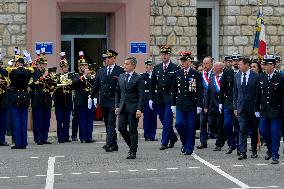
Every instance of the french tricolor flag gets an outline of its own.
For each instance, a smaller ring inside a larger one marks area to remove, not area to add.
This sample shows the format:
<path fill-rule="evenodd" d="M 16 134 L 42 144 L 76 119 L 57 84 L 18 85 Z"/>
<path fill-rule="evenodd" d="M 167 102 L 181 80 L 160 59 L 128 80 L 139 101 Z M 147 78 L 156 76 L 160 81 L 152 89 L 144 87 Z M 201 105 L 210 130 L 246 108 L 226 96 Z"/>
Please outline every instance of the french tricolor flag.
<path fill-rule="evenodd" d="M 254 44 L 253 49 L 257 51 L 258 53 L 258 57 L 262 59 L 263 59 L 263 56 L 266 55 L 266 47 L 265 30 L 264 20 L 263 16 L 262 7 L 260 7 L 257 18 L 256 25 L 256 30 Z"/>

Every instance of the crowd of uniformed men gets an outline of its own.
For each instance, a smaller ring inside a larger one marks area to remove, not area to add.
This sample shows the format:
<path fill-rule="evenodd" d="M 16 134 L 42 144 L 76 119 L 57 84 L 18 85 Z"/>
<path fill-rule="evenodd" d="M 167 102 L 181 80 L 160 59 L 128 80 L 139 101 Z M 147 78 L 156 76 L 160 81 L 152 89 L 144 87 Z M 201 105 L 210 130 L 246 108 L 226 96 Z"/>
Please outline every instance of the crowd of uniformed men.
<path fill-rule="evenodd" d="M 4 69 L 2 60 L 1 62 L 0 77 L 0 146 L 8 146 L 5 137 L 8 126 L 14 142 L 12 149 L 25 149 L 27 144 L 28 109 L 31 105 L 34 140 L 37 145 L 49 144 L 48 135 L 50 124 L 52 103 L 55 108 L 55 112 L 57 123 L 57 135 L 59 143 L 70 142 L 69 132 L 70 118 L 72 112 L 72 140 L 77 141 L 78 130 L 80 143 L 93 143 L 93 130 L 94 112 L 99 103 L 101 107 L 107 135 L 106 143 L 103 147 L 106 152 L 118 151 L 116 124 L 118 122 L 118 130 L 129 147 L 127 159 L 135 159 L 138 146 L 138 123 L 143 111 L 143 124 L 145 141 L 156 141 L 157 114 L 162 124 L 162 134 L 160 150 L 165 150 L 174 146 L 178 139 L 174 131 L 173 122 L 175 114 L 175 126 L 182 145 L 181 152 L 185 155 L 190 155 L 194 152 L 196 129 L 200 128 L 200 144 L 195 147 L 201 149 L 207 148 L 207 140 L 216 139 L 214 151 L 220 151 L 227 141 L 228 149 L 226 154 L 231 154 L 236 149 L 239 160 L 247 159 L 247 137 L 251 137 L 251 144 L 249 148 L 251 152 L 251 158 L 258 158 L 257 152 L 260 144 L 264 143 L 267 147 L 266 160 L 272 159 L 271 163 L 279 164 L 279 147 L 284 128 L 284 73 L 281 69 L 281 56 L 267 55 L 260 59 L 253 59 L 244 57 L 237 53 L 225 57 L 224 62 L 214 62 L 213 58 L 209 56 L 205 57 L 200 64 L 195 64 L 191 52 L 180 52 L 180 66 L 170 60 L 171 48 L 163 45 L 160 50 L 161 54 L 161 62 L 153 67 L 151 58 L 145 61 L 145 72 L 141 74 L 134 72 L 138 60 L 134 57 L 126 57 L 123 67 L 117 65 L 116 58 L 119 54 L 112 50 L 108 50 L 103 54 L 104 66 L 95 73 L 90 70 L 82 52 L 79 52 L 78 69 L 80 73 L 71 73 L 64 52 L 61 52 L 60 73 L 56 73 L 48 67 L 44 49 L 37 51 L 37 57 L 33 62 L 30 55 L 26 50 L 21 56 L 19 49 L 15 48 L 15 56 Z"/>

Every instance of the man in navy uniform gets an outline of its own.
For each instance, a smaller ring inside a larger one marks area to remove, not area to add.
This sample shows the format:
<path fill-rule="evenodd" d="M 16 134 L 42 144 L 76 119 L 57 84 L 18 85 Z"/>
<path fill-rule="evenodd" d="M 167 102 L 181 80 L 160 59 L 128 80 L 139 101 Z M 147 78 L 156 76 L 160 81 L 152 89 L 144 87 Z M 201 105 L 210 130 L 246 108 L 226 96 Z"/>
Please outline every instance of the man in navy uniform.
<path fill-rule="evenodd" d="M 200 115 L 200 143 L 202 143 L 198 146 L 196 147 L 199 149 L 207 148 L 207 141 L 209 137 L 209 133 L 213 137 L 215 130 L 214 132 L 214 128 L 210 128 L 208 129 L 207 125 L 208 121 L 208 114 L 203 111 L 205 110 L 202 109 Z M 213 64 L 213 60 L 212 57 L 208 56 L 203 59 L 203 65 L 204 69 L 202 72 L 203 83 L 202 104 L 202 108 L 205 108 L 204 107 L 205 99 L 205 95 L 209 87 L 210 81 L 210 79 L 213 73 L 212 68 Z"/>
<path fill-rule="evenodd" d="M 106 144 L 104 147 L 105 151 L 108 152 L 118 151 L 117 139 L 116 126 L 115 103 L 115 91 L 117 84 L 118 78 L 120 74 L 124 73 L 124 69 L 116 64 L 116 58 L 118 53 L 113 50 L 107 50 L 104 54 L 105 58 L 106 58 L 105 62 L 105 66 L 99 69 L 97 73 L 96 72 L 95 82 L 93 86 L 93 98 L 99 94 L 100 105 L 102 106 L 103 113 L 104 117 L 104 121 L 106 129 Z"/>
<path fill-rule="evenodd" d="M 284 116 L 284 76 L 275 70 L 276 60 L 275 55 L 265 55 L 263 63 L 264 65 L 265 73 L 260 75 L 259 81 L 257 89 L 257 93 L 255 113 L 256 117 L 261 117 L 262 121 L 262 125 L 264 128 L 262 129 L 263 133 L 267 146 L 267 152 L 265 158 L 268 161 L 272 156 L 272 164 L 279 164 L 279 151 L 281 136 L 282 123 L 282 119 Z"/>
<path fill-rule="evenodd" d="M 27 134 L 28 112 L 28 108 L 30 104 L 30 101 L 28 93 L 28 85 L 34 71 L 33 68 L 24 68 L 25 60 L 21 57 L 16 60 L 16 68 L 12 68 L 8 67 L 5 69 L 8 71 L 10 80 L 11 82 L 10 86 L 10 90 L 8 99 L 8 103 L 10 110 L 11 116 L 11 120 L 13 127 L 13 132 L 15 141 L 15 145 L 10 148 L 13 149 L 26 149 L 27 144 Z"/>
<path fill-rule="evenodd" d="M 220 100 L 219 109 L 220 113 L 223 113 L 224 119 L 224 129 L 227 140 L 228 145 L 228 149 L 227 154 L 231 154 L 236 148 L 235 134 L 234 131 L 234 117 L 233 98 L 234 78 L 234 71 L 232 67 L 232 60 L 231 56 L 226 56 L 224 61 L 226 64 L 226 68 L 225 68 L 223 73 L 220 91 Z"/>
<path fill-rule="evenodd" d="M 126 143 L 129 147 L 129 151 L 127 159 L 136 159 L 136 154 L 138 146 L 138 130 L 137 130 L 139 118 L 141 117 L 143 110 L 143 102 L 145 90 L 144 87 L 144 81 L 140 74 L 135 73 L 135 68 L 137 64 L 137 59 L 134 57 L 129 57 L 125 59 L 124 68 L 125 73 L 119 75 L 115 96 L 115 105 L 116 109 L 115 110 L 116 115 L 119 115 L 118 120 L 118 129 Z M 127 130 L 127 125 L 129 125 L 129 130 Z"/>
<path fill-rule="evenodd" d="M 234 110 L 234 114 L 238 117 L 240 129 L 239 134 L 239 150 L 240 152 L 238 160 L 248 159 L 246 154 L 247 150 L 247 143 L 248 129 L 250 128 L 252 133 L 251 136 L 251 141 L 252 153 L 251 158 L 258 158 L 257 152 L 258 132 L 258 127 L 257 120 L 255 116 L 255 112 L 254 109 L 255 107 L 256 89 L 259 78 L 259 74 L 255 72 L 250 69 L 250 59 L 242 57 L 239 62 L 239 68 L 240 72 L 235 75 L 234 80 L 233 102 Z"/>
<path fill-rule="evenodd" d="M 32 111 L 33 121 L 33 128 L 34 140 L 38 145 L 47 144 L 52 144 L 48 140 L 48 134 L 50 126 L 51 112 L 52 103 L 51 92 L 53 92 L 53 86 L 52 84 L 53 80 L 48 72 L 47 63 L 47 59 L 45 55 L 45 49 L 42 49 L 42 53 L 40 58 L 38 59 L 37 66 L 38 66 L 35 72 L 33 77 L 33 81 L 30 86 L 31 90 L 30 94 L 31 98 Z"/>
<path fill-rule="evenodd" d="M 184 155 L 191 155 L 193 152 L 195 143 L 196 123 L 196 116 L 201 112 L 202 96 L 202 90 L 203 88 L 201 75 L 195 70 L 192 67 L 191 69 L 193 57 L 191 57 L 191 52 L 181 52 L 180 55 L 181 64 L 183 69 L 177 70 L 175 76 L 174 81 L 173 102 L 171 108 L 174 114 L 176 111 L 176 121 L 175 126 L 180 136 L 182 144 L 182 148 L 181 150 Z"/>
<path fill-rule="evenodd" d="M 155 138 L 157 126 L 157 114 L 156 105 L 154 104 L 153 103 L 152 110 L 149 106 L 149 95 L 150 83 L 152 75 L 153 67 L 151 58 L 145 61 L 145 63 L 146 71 L 143 73 L 141 75 L 145 82 L 145 93 L 144 104 L 143 121 L 144 135 L 145 141 L 158 141 Z"/>
<path fill-rule="evenodd" d="M 149 107 L 153 110 L 153 103 L 155 103 L 157 107 L 157 111 L 160 120 L 163 126 L 161 145 L 160 150 L 165 150 L 165 149 L 174 147 L 175 142 L 178 140 L 176 135 L 173 129 L 173 114 L 171 110 L 171 106 L 173 95 L 172 97 L 173 91 L 173 81 L 175 73 L 178 69 L 177 65 L 171 62 L 170 57 L 171 52 L 171 48 L 167 46 L 162 46 L 160 50 L 161 54 L 162 63 L 159 64 L 154 67 L 153 72 L 151 78 L 150 86 L 149 101 Z"/>
<path fill-rule="evenodd" d="M 59 143 L 70 142 L 69 135 L 69 128 L 70 118 L 72 110 L 72 87 L 71 89 L 72 80 L 71 76 L 69 72 L 69 68 L 68 63 L 65 57 L 65 52 L 60 53 L 61 57 L 60 66 L 62 72 L 57 76 L 57 88 L 54 93 L 53 96 L 55 111 L 56 118 L 57 122 L 57 133 L 58 141 Z"/>
<path fill-rule="evenodd" d="M 81 50 L 79 53 L 80 58 L 78 61 L 79 70 L 80 74 L 77 74 L 73 79 L 72 83 L 72 87 L 75 91 L 74 98 L 74 109 L 78 110 L 79 132 L 79 138 L 82 144 L 83 143 L 93 143 L 94 141 L 92 136 L 93 130 L 93 126 L 94 116 L 95 106 L 97 103 L 95 100 L 93 103 L 93 99 L 91 97 L 92 91 L 91 93 L 94 78 L 91 78 L 91 72 L 88 68 L 88 64 L 85 60 L 84 58 L 84 54 Z"/>
<path fill-rule="evenodd" d="M 224 67 L 224 63 L 220 62 L 216 62 L 213 66 L 213 70 L 214 74 L 211 76 L 210 80 L 210 84 L 205 96 L 205 104 L 204 109 L 205 113 L 208 113 L 208 122 L 209 128 L 214 127 L 211 125 L 216 125 L 217 127 L 217 139 L 216 139 L 214 151 L 221 151 L 221 149 L 224 145 L 225 141 L 225 137 L 223 125 L 223 114 L 219 112 L 220 96 L 220 89 L 222 81 L 223 70 L 225 66 Z"/>
<path fill-rule="evenodd" d="M 5 135 L 7 130 L 8 106 L 7 107 L 8 87 L 8 71 L 7 73 L 6 69 L 2 68 L 3 64 L 1 52 L 0 50 L 0 80 L 1 84 L 0 89 L 0 146 L 9 146 L 7 142 L 5 140 Z"/>

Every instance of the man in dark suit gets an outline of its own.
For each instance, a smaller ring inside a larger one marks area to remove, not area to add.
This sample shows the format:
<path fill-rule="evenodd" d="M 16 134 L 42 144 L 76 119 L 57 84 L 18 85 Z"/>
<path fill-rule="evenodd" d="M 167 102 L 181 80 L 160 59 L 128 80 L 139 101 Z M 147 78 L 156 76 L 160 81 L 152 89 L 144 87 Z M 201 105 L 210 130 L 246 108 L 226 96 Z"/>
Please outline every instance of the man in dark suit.
<path fill-rule="evenodd" d="M 162 63 L 159 64 L 154 67 L 153 72 L 151 79 L 149 99 L 149 107 L 153 110 L 153 103 L 155 103 L 157 107 L 157 111 L 160 120 L 163 126 L 161 145 L 160 150 L 165 150 L 165 149 L 174 147 L 175 142 L 178 140 L 174 132 L 173 127 L 173 114 L 171 110 L 171 106 L 173 95 L 172 97 L 173 89 L 173 81 L 175 73 L 178 69 L 177 65 L 171 62 L 170 58 L 171 48 L 167 46 L 162 46 L 160 50 L 161 54 Z"/>
<path fill-rule="evenodd" d="M 239 148 L 240 154 L 238 160 L 242 160 L 247 158 L 246 151 L 247 153 L 247 143 L 248 129 L 251 128 L 251 141 L 252 153 L 251 158 L 257 158 L 257 156 L 258 127 L 257 120 L 254 113 L 255 102 L 256 94 L 256 88 L 258 81 L 259 77 L 257 73 L 249 69 L 250 63 L 250 58 L 242 58 L 239 62 L 239 68 L 240 72 L 235 75 L 234 80 L 234 91 L 233 97 L 234 113 L 238 118 L 240 127 L 239 136 Z"/>
<path fill-rule="evenodd" d="M 157 126 L 157 114 L 156 105 L 154 104 L 153 103 L 152 110 L 149 106 L 149 93 L 150 83 L 152 75 L 153 67 L 151 58 L 145 61 L 145 63 L 146 71 L 143 73 L 141 75 L 145 82 L 145 89 L 144 106 L 143 119 L 143 123 L 144 135 L 145 141 L 158 141 L 155 138 Z"/>
<path fill-rule="evenodd" d="M 274 55 L 266 55 L 263 62 L 264 66 L 265 72 L 260 75 L 260 77 L 257 89 L 257 93 L 255 113 L 256 117 L 261 117 L 262 123 L 262 127 L 263 135 L 265 139 L 267 146 L 267 152 L 265 158 L 268 161 L 272 156 L 272 164 L 279 164 L 279 151 L 281 136 L 282 123 L 282 119 L 284 116 L 284 76 L 275 70 L 276 59 Z"/>
<path fill-rule="evenodd" d="M 208 113 L 208 122 L 209 128 L 212 128 L 215 124 L 217 128 L 217 139 L 216 139 L 214 151 L 221 151 L 221 149 L 224 145 L 225 141 L 225 137 L 223 125 L 223 113 L 222 115 L 219 111 L 220 97 L 219 98 L 220 93 L 220 89 L 222 81 L 222 77 L 223 73 L 224 65 L 222 62 L 218 62 L 214 63 L 213 68 L 214 75 L 211 76 L 210 80 L 210 84 L 205 96 L 205 104 L 204 109 L 205 113 Z"/>
<path fill-rule="evenodd" d="M 116 126 L 115 103 L 115 88 L 116 88 L 119 75 L 124 72 L 123 68 L 117 65 L 116 64 L 116 58 L 118 53 L 112 50 L 107 50 L 105 54 L 106 60 L 105 62 L 106 66 L 99 69 L 96 75 L 95 80 L 93 87 L 93 96 L 97 96 L 99 93 L 99 100 L 102 107 L 104 118 L 104 124 L 105 122 L 107 136 L 106 137 L 106 145 L 103 147 L 107 153 L 108 152 L 118 151 L 117 139 Z"/>
<path fill-rule="evenodd" d="M 176 121 L 175 126 L 180 136 L 182 144 L 182 148 L 181 150 L 184 155 L 191 155 L 193 152 L 195 143 L 196 123 L 196 116 L 201 112 L 202 98 L 202 90 L 203 88 L 201 75 L 195 70 L 191 68 L 192 64 L 193 57 L 191 56 L 191 52 L 180 52 L 180 58 L 183 69 L 178 70 L 175 75 L 174 82 L 173 102 L 171 108 L 174 114 L 176 110 Z"/>
<path fill-rule="evenodd" d="M 116 115 L 119 115 L 118 120 L 118 129 L 130 149 L 128 154 L 127 159 L 136 159 L 136 154 L 138 146 L 138 130 L 137 130 L 139 118 L 141 117 L 143 109 L 143 100 L 145 91 L 144 86 L 144 81 L 140 74 L 135 73 L 135 68 L 137 64 L 137 59 L 134 57 L 129 57 L 125 59 L 124 68 L 125 74 L 121 74 L 119 77 L 115 95 L 115 103 L 116 109 L 115 111 Z M 128 123 L 129 125 L 129 132 L 127 128 Z"/>

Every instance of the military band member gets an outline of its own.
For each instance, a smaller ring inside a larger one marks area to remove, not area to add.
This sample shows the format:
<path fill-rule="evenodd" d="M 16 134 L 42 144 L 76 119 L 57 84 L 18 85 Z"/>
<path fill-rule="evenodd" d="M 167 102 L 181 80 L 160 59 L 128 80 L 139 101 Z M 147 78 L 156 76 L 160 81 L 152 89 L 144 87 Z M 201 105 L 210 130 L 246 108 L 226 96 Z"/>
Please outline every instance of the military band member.
<path fill-rule="evenodd" d="M 78 61 L 79 70 L 80 74 L 79 74 L 75 77 L 74 78 L 72 82 L 72 87 L 75 91 L 74 97 L 73 102 L 74 100 L 74 109 L 77 109 L 78 113 L 79 129 L 79 138 L 82 144 L 83 143 L 93 143 L 94 141 L 92 136 L 93 130 L 94 113 L 97 102 L 93 102 L 93 100 L 91 97 L 91 92 L 94 79 L 92 77 L 91 72 L 88 68 L 88 64 L 84 58 L 84 54 L 81 50 L 79 53 L 80 58 Z"/>
<path fill-rule="evenodd" d="M 117 139 L 116 126 L 115 103 L 115 91 L 117 84 L 119 75 L 124 73 L 124 69 L 116 64 L 116 58 L 118 53 L 112 50 L 108 50 L 104 53 L 105 59 L 105 67 L 99 69 L 97 73 L 96 72 L 95 82 L 93 86 L 93 97 L 99 95 L 100 104 L 102 108 L 104 117 L 104 121 L 106 128 L 106 144 L 104 147 L 105 151 L 108 152 L 118 151 Z"/>
<path fill-rule="evenodd" d="M 162 63 L 159 64 L 154 67 L 151 79 L 149 98 L 149 106 L 152 110 L 154 102 L 157 107 L 157 111 L 160 120 L 163 126 L 161 145 L 160 150 L 165 150 L 165 149 L 174 147 L 175 142 L 178 140 L 176 135 L 173 129 L 173 114 L 171 110 L 171 106 L 173 95 L 172 97 L 173 89 L 173 81 L 175 73 L 179 68 L 170 60 L 171 48 L 167 46 L 162 46 L 160 50 L 161 54 Z"/>
<path fill-rule="evenodd" d="M 145 141 L 157 141 L 157 139 L 155 138 L 157 126 L 157 112 L 156 105 L 154 104 L 153 103 L 152 110 L 149 106 L 149 95 L 150 83 L 152 75 L 153 68 L 152 61 L 153 60 L 149 59 L 145 61 L 145 67 L 146 71 L 143 73 L 141 75 L 145 82 L 145 91 L 144 106 L 143 119 L 143 123 L 144 135 Z"/>
<path fill-rule="evenodd" d="M 224 61 L 226 65 L 226 68 L 225 68 L 223 73 L 220 91 L 220 96 L 219 113 L 223 113 L 224 119 L 224 129 L 227 140 L 228 146 L 228 150 L 225 154 L 231 154 L 236 148 L 237 147 L 235 139 L 234 126 L 234 117 L 233 98 L 234 78 L 234 71 L 232 67 L 232 57 L 230 56 L 226 56 Z"/>
<path fill-rule="evenodd" d="M 209 134 L 213 139 L 213 136 L 216 132 L 216 128 L 214 131 L 214 128 L 207 128 L 208 118 L 208 114 L 203 111 L 205 110 L 202 109 L 200 115 L 200 145 L 196 147 L 199 149 L 207 148 L 207 141 L 209 137 Z M 205 95 L 209 87 L 210 81 L 210 79 L 213 73 L 212 69 L 213 63 L 213 58 L 208 56 L 203 59 L 203 68 L 204 70 L 202 72 L 203 83 L 202 100 L 202 108 L 205 108 L 204 107 L 205 99 Z M 209 133 L 208 131 L 209 129 Z"/>
<path fill-rule="evenodd" d="M 263 122 L 262 126 L 264 127 L 262 130 L 267 146 L 267 152 L 265 158 L 268 161 L 272 156 L 272 164 L 279 164 L 279 151 L 281 136 L 282 123 L 282 119 L 284 115 L 284 76 L 275 70 L 276 60 L 275 55 L 265 55 L 264 58 L 264 65 L 265 73 L 261 74 L 260 77 L 257 89 L 256 108 L 255 117 L 261 117 Z"/>
<path fill-rule="evenodd" d="M 52 83 L 53 83 L 51 76 L 48 72 L 47 63 L 47 59 L 45 55 L 45 49 L 42 49 L 41 56 L 38 60 L 37 64 L 37 68 L 32 79 L 30 86 L 31 91 L 30 91 L 32 111 L 33 123 L 33 127 L 34 141 L 39 145 L 48 144 L 52 144 L 48 140 L 48 134 L 50 126 L 51 113 L 52 103 L 51 92 L 53 92 L 53 87 Z"/>
<path fill-rule="evenodd" d="M 191 57 L 191 52 L 180 52 L 180 60 L 182 65 L 182 69 L 178 70 L 175 74 L 173 88 L 174 86 L 173 95 L 173 102 L 171 108 L 174 114 L 176 111 L 176 121 L 175 126 L 180 136 L 182 144 L 182 148 L 181 150 L 184 155 L 191 155 L 193 152 L 195 143 L 196 123 L 196 116 L 201 112 L 202 100 L 202 90 L 203 88 L 201 75 L 195 70 L 191 67 L 192 63 L 193 57 Z"/>
<path fill-rule="evenodd" d="M 60 55 L 61 55 L 61 59 L 60 63 L 61 73 L 57 75 L 57 86 L 55 91 L 53 94 L 53 98 L 54 102 L 55 112 L 57 123 L 57 135 L 58 141 L 59 143 L 70 142 L 69 135 L 69 128 L 70 118 L 72 110 L 73 105 L 72 98 L 72 87 L 71 89 L 72 79 L 71 75 L 69 72 L 69 66 L 67 61 L 65 57 L 65 52 L 61 52 Z"/>
<path fill-rule="evenodd" d="M 213 66 L 213 74 L 210 79 L 210 83 L 207 91 L 205 97 L 205 102 L 204 109 L 205 113 L 208 113 L 208 126 L 209 128 L 214 127 L 211 125 L 216 125 L 217 129 L 217 137 L 215 145 L 214 151 L 221 151 L 221 149 L 224 145 L 225 141 L 225 137 L 223 125 L 224 122 L 223 119 L 224 118 L 222 112 L 221 114 L 219 110 L 220 98 L 220 89 L 222 81 L 223 70 L 225 66 L 224 63 L 220 62 L 216 62 Z"/>
<path fill-rule="evenodd" d="M 259 74 L 249 69 L 251 68 L 249 67 L 250 63 L 250 58 L 241 58 L 239 62 L 239 66 L 240 72 L 235 75 L 234 80 L 233 103 L 234 109 L 234 113 L 238 118 L 240 128 L 239 135 L 239 150 L 240 152 L 238 160 L 248 159 L 246 154 L 247 150 L 247 143 L 248 129 L 251 129 L 251 141 L 252 153 L 251 158 L 258 158 L 257 152 L 258 132 L 258 124 L 254 112 L 256 93 L 256 88 L 259 78 Z"/>
<path fill-rule="evenodd" d="M 2 68 L 3 64 L 1 50 L 0 53 L 0 146 L 9 146 L 7 142 L 5 140 L 5 136 L 7 129 L 7 117 L 8 109 L 7 102 L 9 82 L 8 73 L 6 70 L 7 69 Z"/>
<path fill-rule="evenodd" d="M 118 129 L 122 136 L 125 141 L 129 147 L 129 151 L 127 159 L 136 159 L 136 154 L 138 146 L 138 130 L 137 130 L 139 118 L 141 117 L 143 110 L 144 88 L 144 81 L 140 74 L 135 73 L 135 68 L 137 64 L 137 59 L 134 57 L 129 57 L 125 59 L 124 68 L 125 73 L 120 75 L 118 79 L 115 96 L 115 105 L 116 109 L 115 112 L 118 117 Z M 129 125 L 129 130 L 127 130 L 127 125 Z"/>
<path fill-rule="evenodd" d="M 34 71 L 32 68 L 24 68 L 25 60 L 20 56 L 16 61 L 16 66 L 18 66 L 14 68 L 8 67 L 6 69 L 8 72 L 11 83 L 10 86 L 10 90 L 8 100 L 9 110 L 11 114 L 11 120 L 13 129 L 13 133 L 15 141 L 15 145 L 10 148 L 13 149 L 26 149 L 27 144 L 27 133 L 28 113 L 28 109 L 30 102 L 28 91 L 28 85 Z"/>

